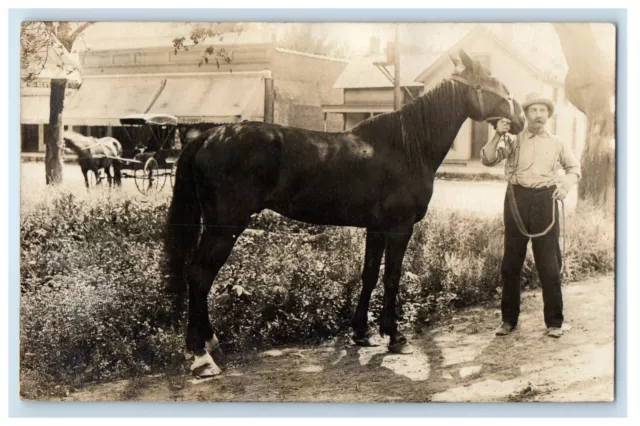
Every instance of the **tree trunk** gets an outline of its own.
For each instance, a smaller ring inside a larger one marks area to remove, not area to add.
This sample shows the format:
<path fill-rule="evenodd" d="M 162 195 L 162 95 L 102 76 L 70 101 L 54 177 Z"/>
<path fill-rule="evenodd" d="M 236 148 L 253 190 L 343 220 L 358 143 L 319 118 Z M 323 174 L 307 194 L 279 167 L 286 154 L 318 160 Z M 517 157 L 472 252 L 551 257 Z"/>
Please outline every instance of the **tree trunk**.
<path fill-rule="evenodd" d="M 50 107 L 49 130 L 45 136 L 46 153 L 45 154 L 45 163 L 46 185 L 57 185 L 62 183 L 63 177 L 63 138 L 62 140 L 63 124 L 62 117 L 67 80 L 65 79 L 52 79 L 51 84 Z"/>
<path fill-rule="evenodd" d="M 609 213 L 613 213 L 615 206 L 615 151 L 613 145 L 615 141 L 615 122 L 613 114 L 606 107 L 605 111 L 590 108 L 587 116 L 588 120 L 588 132 L 581 160 L 582 178 L 578 188 L 578 198 L 582 201 L 586 200 L 602 208 L 606 209 Z"/>

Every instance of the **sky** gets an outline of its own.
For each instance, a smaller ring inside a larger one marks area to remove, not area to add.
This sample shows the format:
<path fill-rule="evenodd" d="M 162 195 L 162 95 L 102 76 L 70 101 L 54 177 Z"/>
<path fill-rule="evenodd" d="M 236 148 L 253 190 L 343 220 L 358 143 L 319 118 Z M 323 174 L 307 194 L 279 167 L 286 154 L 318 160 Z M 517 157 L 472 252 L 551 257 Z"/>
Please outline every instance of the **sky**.
<path fill-rule="evenodd" d="M 441 51 L 449 47 L 466 34 L 476 23 L 303 23 L 311 27 L 311 32 L 315 37 L 329 41 L 335 41 L 345 46 L 355 55 L 363 55 L 369 51 L 373 38 L 378 39 L 380 48 L 383 53 L 388 41 L 393 41 L 395 26 L 400 25 L 400 39 L 405 53 L 412 53 L 418 49 Z M 184 22 L 165 22 L 161 23 L 143 22 L 133 24 L 129 22 L 100 22 L 87 29 L 74 48 L 80 50 L 113 47 L 143 47 L 166 44 L 170 46 L 173 37 L 188 36 L 192 25 Z M 484 24 L 522 53 L 522 55 L 533 60 L 542 58 L 555 66 L 566 68 L 562 51 L 555 31 L 550 23 L 519 23 L 513 24 L 490 23 Z M 229 36 L 226 41 L 241 43 L 243 41 L 270 41 L 273 32 L 279 40 L 296 24 L 280 23 L 243 23 L 249 30 Z M 613 25 L 603 24 L 590 24 L 595 31 L 601 48 L 610 57 L 615 58 L 615 31 Z M 225 25 L 213 23 L 190 23 L 205 26 Z"/>

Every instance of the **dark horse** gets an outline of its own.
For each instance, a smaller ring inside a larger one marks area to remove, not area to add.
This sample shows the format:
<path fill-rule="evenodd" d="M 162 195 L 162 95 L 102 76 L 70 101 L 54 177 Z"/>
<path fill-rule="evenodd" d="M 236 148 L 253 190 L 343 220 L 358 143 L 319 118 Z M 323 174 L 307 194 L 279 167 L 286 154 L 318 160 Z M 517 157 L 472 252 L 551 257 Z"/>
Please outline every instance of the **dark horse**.
<path fill-rule="evenodd" d="M 188 329 L 186 339 L 187 350 L 196 356 L 190 370 L 197 376 L 211 376 L 221 372 L 210 354 L 218 344 L 209 320 L 207 299 L 212 283 L 253 214 L 269 209 L 292 219 L 314 224 L 367 228 L 365 257 L 362 275 L 363 287 L 352 324 L 355 344 L 366 346 L 371 344 L 367 318 L 371 294 L 377 283 L 383 252 L 385 256 L 383 311 L 379 319 L 379 334 L 389 336 L 389 350 L 398 353 L 409 353 L 408 341 L 398 329 L 396 301 L 404 254 L 413 232 L 414 225 L 425 217 L 433 191 L 435 172 L 447 154 L 460 128 L 467 118 L 481 121 L 504 117 L 512 119 L 511 131 L 517 133 L 523 129 L 524 117 L 520 105 L 512 99 L 507 88 L 476 61 L 461 50 L 459 59 L 451 58 L 457 66 L 455 73 L 424 95 L 397 111 L 370 118 L 348 131 L 337 133 L 312 131 L 259 122 L 251 122 L 222 126 L 206 131 L 185 148 L 178 161 L 175 187 L 169 212 L 165 246 L 170 272 L 168 290 L 174 293 L 177 313 L 183 309 L 183 299 L 188 288 Z"/>
<path fill-rule="evenodd" d="M 109 186 L 112 186 L 113 180 L 117 186 L 121 186 L 121 162 L 117 159 L 122 156 L 122 147 L 119 141 L 111 137 L 106 137 L 98 139 L 93 137 L 88 137 L 73 131 L 66 131 L 63 136 L 65 145 L 77 154 L 79 163 L 85 180 L 86 187 L 89 188 L 88 174 L 91 170 L 96 177 L 96 181 L 99 182 L 99 170 L 104 169 L 108 179 Z M 110 168 L 114 168 L 114 178 L 112 179 Z"/>

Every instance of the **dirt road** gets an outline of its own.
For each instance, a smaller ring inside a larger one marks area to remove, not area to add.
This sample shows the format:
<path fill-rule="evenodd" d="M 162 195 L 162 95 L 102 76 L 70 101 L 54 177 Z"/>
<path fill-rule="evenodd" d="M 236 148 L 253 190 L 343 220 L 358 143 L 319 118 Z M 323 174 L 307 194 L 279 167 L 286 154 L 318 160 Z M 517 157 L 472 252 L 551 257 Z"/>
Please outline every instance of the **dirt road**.
<path fill-rule="evenodd" d="M 70 394 L 65 400 L 82 401 L 134 400 L 143 401 L 210 401 L 397 402 L 423 402 L 434 401 L 463 402 L 530 401 L 612 401 L 614 391 L 614 277 L 607 276 L 567 285 L 564 290 L 566 329 L 564 336 L 558 340 L 546 337 L 542 314 L 542 299 L 540 291 L 524 292 L 520 327 L 508 337 L 495 337 L 493 331 L 500 321 L 497 305 L 467 310 L 437 329 L 410 336 L 414 347 L 413 355 L 395 355 L 387 353 L 385 346 L 362 348 L 352 346 L 346 338 L 320 346 L 282 348 L 258 354 L 253 360 L 240 367 L 230 365 L 222 376 L 203 381 L 195 381 L 188 377 L 173 378 L 160 376 L 88 387 Z"/>

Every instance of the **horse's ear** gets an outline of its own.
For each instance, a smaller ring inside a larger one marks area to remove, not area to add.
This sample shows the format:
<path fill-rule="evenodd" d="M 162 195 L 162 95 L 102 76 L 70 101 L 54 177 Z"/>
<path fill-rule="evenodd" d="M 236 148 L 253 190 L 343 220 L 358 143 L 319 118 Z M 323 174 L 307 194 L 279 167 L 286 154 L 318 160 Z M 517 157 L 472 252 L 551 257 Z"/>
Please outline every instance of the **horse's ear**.
<path fill-rule="evenodd" d="M 455 57 L 450 54 L 448 55 L 452 62 L 455 68 L 455 72 L 458 73 L 460 73 L 464 71 L 465 67 L 462 63 L 460 59 Z"/>
<path fill-rule="evenodd" d="M 463 64 L 464 64 L 465 68 L 472 70 L 474 66 L 474 62 L 472 58 L 463 50 L 461 49 L 459 53 L 461 59 Z"/>

